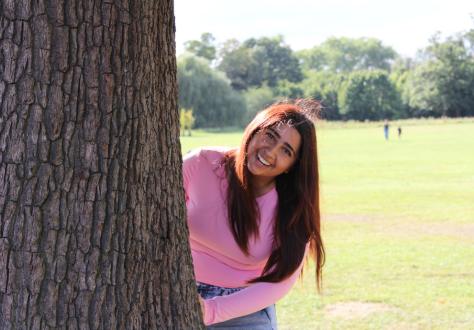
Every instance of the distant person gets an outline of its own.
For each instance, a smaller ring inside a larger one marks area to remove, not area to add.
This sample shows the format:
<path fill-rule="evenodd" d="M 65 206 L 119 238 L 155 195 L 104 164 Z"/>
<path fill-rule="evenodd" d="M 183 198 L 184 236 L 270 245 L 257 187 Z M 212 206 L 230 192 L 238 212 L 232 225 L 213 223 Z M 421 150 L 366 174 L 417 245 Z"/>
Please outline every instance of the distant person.
<path fill-rule="evenodd" d="M 189 153 L 184 157 L 183 170 L 190 243 L 198 291 L 205 324 L 209 329 L 276 329 L 275 302 L 287 294 L 299 277 L 306 257 L 313 256 L 317 282 L 319 285 L 324 256 L 320 227 L 319 182 L 315 125 L 311 119 L 320 107 L 318 103 L 305 100 L 272 105 L 258 114 L 245 129 L 239 148 L 202 148 Z"/>
<path fill-rule="evenodd" d="M 398 138 L 401 138 L 402 133 L 402 129 L 400 125 L 398 128 Z"/>
<path fill-rule="evenodd" d="M 388 140 L 389 138 L 389 124 L 388 120 L 385 120 L 384 123 L 384 134 L 385 140 Z"/>

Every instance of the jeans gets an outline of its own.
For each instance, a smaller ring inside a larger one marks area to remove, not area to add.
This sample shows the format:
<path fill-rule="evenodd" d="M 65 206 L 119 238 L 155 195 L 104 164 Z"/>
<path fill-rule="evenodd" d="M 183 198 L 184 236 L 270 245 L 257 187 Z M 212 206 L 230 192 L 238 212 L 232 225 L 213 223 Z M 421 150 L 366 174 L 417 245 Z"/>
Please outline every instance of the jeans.
<path fill-rule="evenodd" d="M 276 312 L 275 305 L 271 305 L 271 306 L 251 314 L 239 317 L 222 322 L 213 324 L 207 327 L 208 330 L 216 329 L 223 330 L 227 329 L 232 330 L 248 330 L 276 330 L 277 328 Z M 219 296 L 229 295 L 244 288 L 224 288 L 198 282 L 197 285 L 197 289 L 200 295 L 204 299 L 208 299 Z"/>

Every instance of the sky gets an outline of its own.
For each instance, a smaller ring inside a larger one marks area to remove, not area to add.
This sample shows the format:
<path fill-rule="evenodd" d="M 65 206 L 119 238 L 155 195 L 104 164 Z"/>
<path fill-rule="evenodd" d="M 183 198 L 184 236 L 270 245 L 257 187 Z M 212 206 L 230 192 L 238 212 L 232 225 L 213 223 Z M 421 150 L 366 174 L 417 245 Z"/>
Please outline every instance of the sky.
<path fill-rule="evenodd" d="M 430 37 L 439 31 L 443 37 L 474 28 L 474 0 L 345 0 L 198 0 L 175 0 L 176 36 L 177 54 L 183 53 L 183 43 L 188 40 L 199 39 L 202 33 L 211 32 L 218 43 L 233 38 L 243 41 L 252 37 L 283 35 L 286 43 L 294 50 L 308 49 L 320 44 L 330 37 L 349 37 L 353 38 L 372 37 L 382 40 L 384 45 L 393 47 L 400 55 L 414 57 L 417 50 L 426 47 Z"/>

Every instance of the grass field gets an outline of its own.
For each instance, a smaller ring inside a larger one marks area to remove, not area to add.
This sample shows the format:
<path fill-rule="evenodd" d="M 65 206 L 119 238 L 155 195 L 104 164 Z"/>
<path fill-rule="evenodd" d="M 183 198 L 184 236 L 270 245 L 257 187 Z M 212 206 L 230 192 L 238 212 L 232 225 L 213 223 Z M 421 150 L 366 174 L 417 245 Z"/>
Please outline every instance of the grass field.
<path fill-rule="evenodd" d="M 396 123 L 392 123 L 390 141 L 384 141 L 381 123 L 318 123 L 318 139 L 324 233 L 327 255 L 322 294 L 316 294 L 313 272 L 308 268 L 303 279 L 277 306 L 280 329 L 474 329 L 474 119 L 461 120 L 420 120 L 402 121 L 403 133 L 401 140 L 395 136 Z M 242 132 L 211 133 L 197 130 L 192 137 L 182 137 L 183 152 L 198 146 L 213 145 L 237 146 Z"/>

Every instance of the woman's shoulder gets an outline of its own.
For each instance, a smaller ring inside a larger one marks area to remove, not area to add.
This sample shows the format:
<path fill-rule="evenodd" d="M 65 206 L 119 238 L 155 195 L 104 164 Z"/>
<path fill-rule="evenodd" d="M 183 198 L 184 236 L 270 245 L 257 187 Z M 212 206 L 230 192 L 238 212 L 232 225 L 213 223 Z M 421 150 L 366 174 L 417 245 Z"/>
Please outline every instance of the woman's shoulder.
<path fill-rule="evenodd" d="M 208 162 L 213 163 L 216 161 L 221 161 L 224 157 L 227 152 L 233 149 L 234 148 L 229 147 L 217 146 L 205 146 L 207 147 L 202 147 L 190 150 L 185 156 L 184 154 L 184 158 L 193 158 L 195 157 L 207 160 Z"/>
<path fill-rule="evenodd" d="M 201 162 L 203 161 L 213 167 L 216 167 L 222 164 L 222 161 L 226 153 L 232 149 L 231 147 L 212 146 L 208 147 L 203 147 L 194 149 L 188 152 L 184 157 L 185 161 L 193 159 Z"/>

